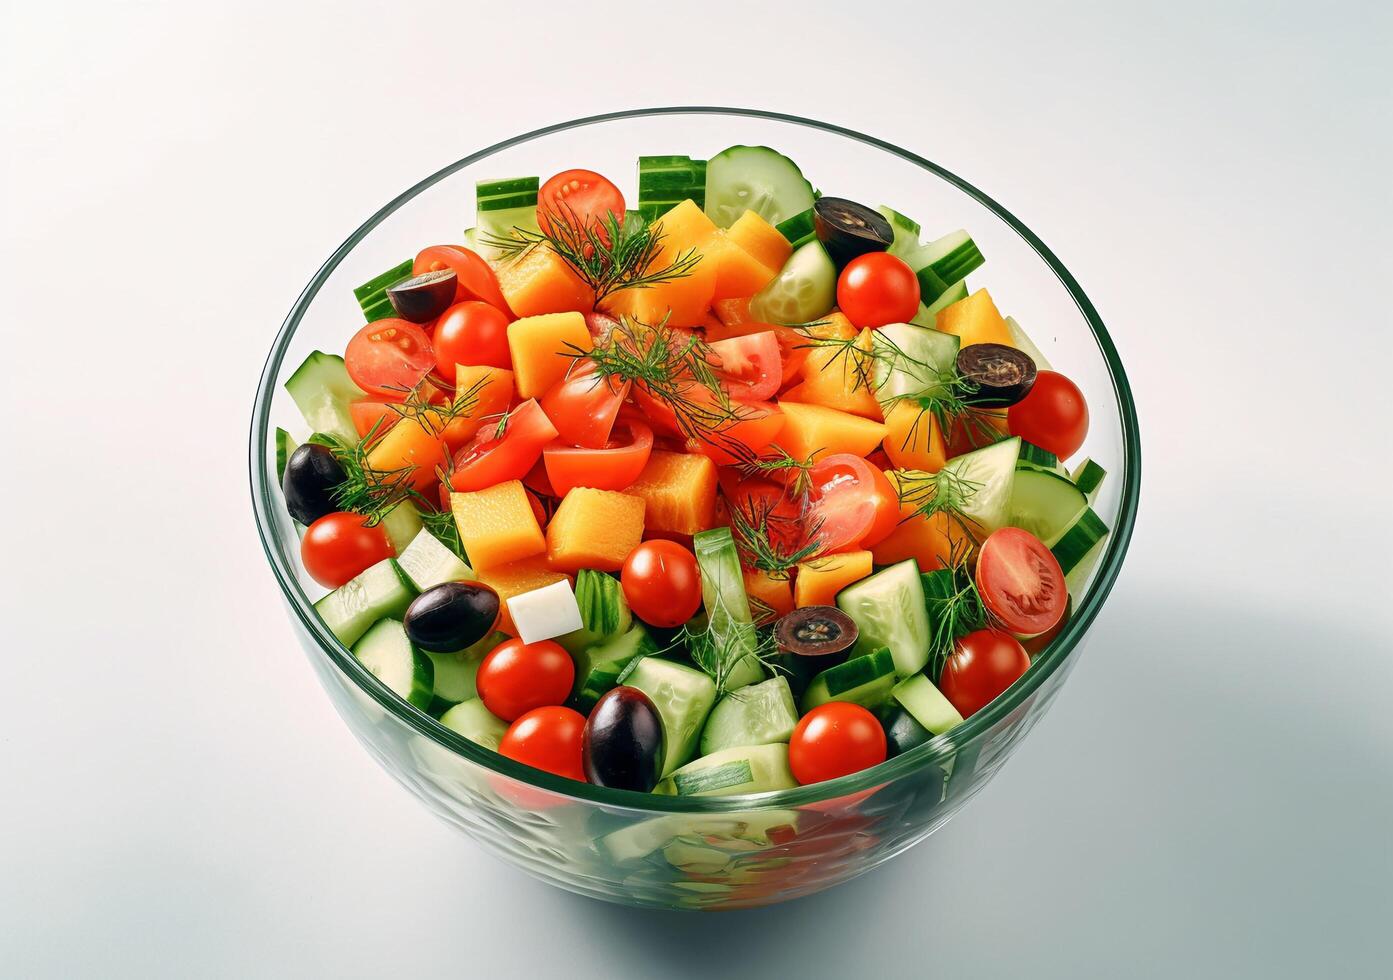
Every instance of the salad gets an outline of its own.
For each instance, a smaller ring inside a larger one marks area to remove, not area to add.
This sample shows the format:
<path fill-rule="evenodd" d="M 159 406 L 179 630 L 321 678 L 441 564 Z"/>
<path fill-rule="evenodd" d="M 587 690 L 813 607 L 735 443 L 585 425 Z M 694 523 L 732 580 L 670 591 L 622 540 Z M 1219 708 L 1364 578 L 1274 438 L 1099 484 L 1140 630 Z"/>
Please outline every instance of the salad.
<path fill-rule="evenodd" d="M 1105 472 L 1088 458 L 1066 467 L 1088 434 L 1083 393 L 974 282 L 985 257 L 965 230 L 924 242 L 919 224 L 899 212 L 817 192 L 792 160 L 767 147 L 733 146 L 711 158 L 639 157 L 634 208 L 618 185 L 588 169 L 479 182 L 475 223 L 459 245 L 430 245 L 354 290 L 363 319 L 341 354 L 314 351 L 285 384 L 308 424 L 303 445 L 278 428 L 275 454 L 287 512 L 301 528 L 304 572 L 329 591 L 315 606 L 325 625 L 390 691 L 469 740 L 536 769 L 613 788 L 684 796 L 758 793 L 831 779 L 875 766 L 961 724 L 1017 682 L 1060 629 L 1109 532 L 1092 507 Z"/>

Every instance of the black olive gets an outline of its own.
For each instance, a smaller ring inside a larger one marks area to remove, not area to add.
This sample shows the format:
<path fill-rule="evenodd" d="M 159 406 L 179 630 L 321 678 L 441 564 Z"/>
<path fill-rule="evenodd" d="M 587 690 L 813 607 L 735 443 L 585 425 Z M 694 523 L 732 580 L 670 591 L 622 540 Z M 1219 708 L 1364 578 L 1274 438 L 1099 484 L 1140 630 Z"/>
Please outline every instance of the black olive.
<path fill-rule="evenodd" d="M 638 688 L 622 686 L 612 689 L 600 698 L 590 713 L 582 733 L 582 761 L 587 780 L 596 785 L 645 792 L 650 792 L 659 780 L 665 753 L 665 737 L 661 717 L 650 698 Z"/>
<path fill-rule="evenodd" d="M 893 241 L 893 232 L 886 218 L 872 209 L 851 200 L 834 197 L 822 197 L 814 203 L 814 225 L 816 234 L 837 266 L 841 268 L 858 256 L 872 252 L 886 250 Z"/>
<path fill-rule="evenodd" d="M 1037 368 L 1033 360 L 1025 353 L 1012 347 L 994 343 L 983 343 L 962 347 L 957 356 L 957 372 L 966 380 L 976 385 L 978 390 L 964 396 L 964 402 L 983 406 L 1006 407 L 1018 403 L 1029 393 L 1037 377 Z"/>
<path fill-rule="evenodd" d="M 887 757 L 892 758 L 910 750 L 932 738 L 932 734 L 901 706 L 896 704 L 892 707 L 888 707 L 881 713 L 880 720 L 887 739 Z"/>
<path fill-rule="evenodd" d="M 794 610 L 781 618 L 776 625 L 776 642 L 781 651 L 799 656 L 817 658 L 820 662 L 819 669 L 825 669 L 836 664 L 824 661 L 828 658 L 840 656 L 844 661 L 858 638 L 860 632 L 853 620 L 841 610 L 832 606 L 809 606 Z"/>
<path fill-rule="evenodd" d="M 386 294 L 391 305 L 399 317 L 415 323 L 423 323 L 435 319 L 451 305 L 456 294 L 457 276 L 453 270 L 445 269 L 417 275 L 388 287 Z"/>
<path fill-rule="evenodd" d="M 493 589 L 480 583 L 451 581 L 435 586 L 418 595 L 407 608 L 404 618 L 405 630 L 412 643 L 423 650 L 441 653 L 459 651 L 476 643 L 492 630 L 499 616 L 500 606 L 499 596 Z"/>
<path fill-rule="evenodd" d="M 288 511 L 294 520 L 304 525 L 309 525 L 321 517 L 339 510 L 332 498 L 332 491 L 346 480 L 346 473 L 329 448 L 318 444 L 308 443 L 298 447 L 287 460 L 282 482 L 282 488 Z"/>

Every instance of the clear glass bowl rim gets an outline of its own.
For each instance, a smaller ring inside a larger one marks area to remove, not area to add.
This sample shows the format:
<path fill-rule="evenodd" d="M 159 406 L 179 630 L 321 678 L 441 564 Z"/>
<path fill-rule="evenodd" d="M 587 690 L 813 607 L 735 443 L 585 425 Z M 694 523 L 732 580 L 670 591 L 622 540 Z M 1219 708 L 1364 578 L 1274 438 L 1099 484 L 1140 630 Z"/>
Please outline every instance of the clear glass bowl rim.
<path fill-rule="evenodd" d="M 927 159 L 886 141 L 837 125 L 783 113 L 737 107 L 679 106 L 630 109 L 578 118 L 534 130 L 491 145 L 446 166 L 394 198 L 360 226 L 331 255 L 300 294 L 275 339 L 258 384 L 250 430 L 250 482 L 256 529 L 274 574 L 292 612 L 326 657 L 381 708 L 422 736 L 480 766 L 569 798 L 641 811 L 706 813 L 813 804 L 870 790 L 949 757 L 985 734 L 1033 694 L 1073 653 L 1101 609 L 1119 574 L 1134 528 L 1140 489 L 1140 447 L 1135 405 L 1118 353 L 1090 299 L 1052 251 L 1022 222 L 975 186 Z M 808 127 L 873 146 L 912 163 L 966 193 L 1008 225 L 1037 253 L 1068 291 L 1093 334 L 1106 362 L 1120 414 L 1123 440 L 1123 482 L 1118 520 L 1094 578 L 1093 588 L 1045 654 L 1038 659 L 1020 683 L 958 727 L 876 767 L 838 779 L 770 793 L 725 797 L 672 797 L 612 789 L 566 779 L 518 763 L 467 740 L 393 694 L 358 662 L 319 620 L 293 569 L 292 560 L 274 531 L 275 503 L 267 461 L 270 409 L 284 355 L 303 316 L 326 280 L 348 253 L 388 216 L 421 192 L 458 171 L 507 148 L 560 132 L 617 120 L 684 114 L 710 114 L 757 118 Z"/>

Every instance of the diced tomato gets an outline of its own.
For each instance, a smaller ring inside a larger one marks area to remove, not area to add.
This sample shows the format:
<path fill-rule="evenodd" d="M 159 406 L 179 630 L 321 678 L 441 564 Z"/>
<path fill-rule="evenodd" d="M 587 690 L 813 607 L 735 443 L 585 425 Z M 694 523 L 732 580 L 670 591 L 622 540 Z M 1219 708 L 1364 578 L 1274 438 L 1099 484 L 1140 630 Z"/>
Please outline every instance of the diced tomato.
<path fill-rule="evenodd" d="M 807 546 L 808 509 L 809 503 L 805 498 L 797 497 L 786 487 L 762 478 L 752 477 L 739 482 L 727 494 L 732 520 L 739 519 L 757 530 L 762 527 L 767 534 L 770 542 L 781 554 L 793 554 Z"/>
<path fill-rule="evenodd" d="M 744 400 L 760 400 L 769 398 L 776 393 L 783 380 L 781 347 L 773 328 L 717 341 L 709 345 L 710 361 L 732 396 Z"/>
<path fill-rule="evenodd" d="M 374 440 L 380 437 L 402 417 L 399 413 L 391 409 L 389 403 L 382 401 L 361 400 L 350 403 L 349 407 L 351 419 L 360 438 L 366 438 L 370 433 L 374 433 Z"/>
<path fill-rule="evenodd" d="M 422 381 L 435 365 L 435 354 L 429 337 L 420 326 L 402 319 L 385 318 L 370 323 L 361 328 L 348 343 L 344 357 L 346 370 L 354 382 L 365 391 L 391 398 L 400 398 Z"/>
<path fill-rule="evenodd" d="M 790 327 L 745 320 L 707 333 L 710 339 L 717 342 L 729 339 L 770 331 L 774 333 L 780 348 L 782 373 L 779 389 L 787 387 L 801 379 L 801 370 L 810 352 L 810 343 L 807 337 Z"/>
<path fill-rule="evenodd" d="M 703 453 L 719 465 L 728 465 L 755 457 L 769 447 L 782 430 L 785 422 L 783 413 L 773 402 L 733 402 L 732 409 L 734 420 L 722 423 L 713 431 L 702 433 L 700 438 L 688 440 L 690 451 Z"/>
<path fill-rule="evenodd" d="M 821 542 L 821 551 L 826 553 L 872 547 L 893 532 L 899 520 L 899 501 L 894 489 L 883 473 L 858 456 L 847 454 L 836 454 L 819 460 L 809 472 L 812 486 L 810 520 L 816 529 L 813 533 Z"/>
<path fill-rule="evenodd" d="M 413 264 L 413 275 L 449 268 L 455 272 L 457 278 L 456 303 L 472 300 L 483 301 L 495 307 L 512 319 L 513 314 L 502 292 L 495 274 L 486 261 L 473 251 L 463 246 L 439 245 L 426 248 L 417 255 Z"/>
<path fill-rule="evenodd" d="M 558 382 L 543 395 L 540 404 L 557 429 L 560 439 L 568 444 L 593 449 L 605 447 L 630 386 L 628 382 L 604 377 L 597 373 L 593 361 L 582 360 L 574 363 L 569 375 Z"/>
<path fill-rule="evenodd" d="M 538 495 L 548 497 L 553 497 L 557 496 L 546 470 L 544 458 L 539 460 L 522 479 L 525 488 Z"/>
<path fill-rule="evenodd" d="M 630 486 L 638 477 L 649 460 L 653 445 L 653 430 L 645 423 L 623 419 L 616 427 L 616 434 L 623 433 L 623 438 L 610 441 L 604 448 L 585 448 L 566 445 L 558 440 L 543 449 L 543 461 L 555 496 L 562 497 L 572 489 L 579 486 L 618 491 Z"/>
<path fill-rule="evenodd" d="M 453 489 L 460 492 L 480 490 L 509 480 L 520 480 L 536 465 L 544 446 L 557 437 L 557 431 L 535 399 L 528 399 L 496 421 L 487 420 L 471 442 L 458 451 L 455 457 L 451 483 Z"/>

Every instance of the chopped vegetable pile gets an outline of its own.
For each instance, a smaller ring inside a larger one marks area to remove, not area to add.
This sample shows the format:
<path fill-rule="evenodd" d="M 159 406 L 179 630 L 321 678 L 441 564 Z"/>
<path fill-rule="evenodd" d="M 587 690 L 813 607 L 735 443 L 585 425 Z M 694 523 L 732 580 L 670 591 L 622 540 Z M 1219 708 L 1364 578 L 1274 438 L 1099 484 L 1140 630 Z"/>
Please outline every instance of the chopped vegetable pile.
<path fill-rule="evenodd" d="M 1018 681 L 1064 623 L 1108 532 L 1092 507 L 1105 472 L 1089 459 L 1066 471 L 1088 432 L 1085 397 L 996 306 L 987 289 L 966 286 L 985 258 L 965 230 L 922 243 L 919 225 L 898 212 L 816 193 L 793 162 L 767 147 L 734 146 L 706 161 L 683 156 L 640 157 L 635 210 L 614 183 L 587 169 L 478 183 L 476 223 L 460 245 L 432 245 L 354 290 L 365 322 L 341 356 L 315 351 L 285 384 L 313 432 L 300 446 L 278 429 L 276 451 L 287 510 L 303 529 L 303 569 L 330 592 L 315 605 L 326 626 L 391 691 L 469 740 L 540 770 L 612 788 L 677 795 L 755 794 L 839 777 L 877 765 L 963 723 Z"/>

